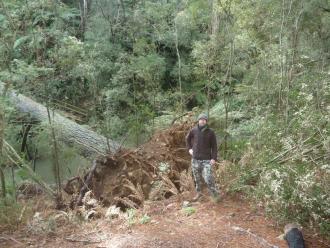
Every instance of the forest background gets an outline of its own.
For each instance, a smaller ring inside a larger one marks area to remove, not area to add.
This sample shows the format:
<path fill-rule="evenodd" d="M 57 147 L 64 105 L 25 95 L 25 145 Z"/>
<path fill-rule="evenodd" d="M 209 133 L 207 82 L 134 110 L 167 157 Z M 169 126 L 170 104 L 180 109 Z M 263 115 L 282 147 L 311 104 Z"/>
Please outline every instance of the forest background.
<path fill-rule="evenodd" d="M 233 162 L 226 172 L 236 180 L 228 180 L 229 192 L 242 192 L 264 207 L 267 213 L 280 222 L 291 220 L 316 229 L 327 236 L 330 232 L 330 140 L 329 136 L 330 92 L 330 3 L 326 0 L 267 0 L 263 1 L 221 0 L 105 0 L 56 1 L 44 0 L 20 1 L 16 0 L 0 0 L 0 80 L 5 89 L 13 89 L 53 109 L 65 110 L 63 106 L 71 106 L 77 111 L 70 117 L 109 138 L 120 142 L 129 147 L 137 146 L 146 141 L 157 130 L 169 126 L 172 120 L 190 111 L 196 114 L 203 112 L 210 114 L 210 125 L 216 132 L 219 142 L 220 159 Z M 15 150 L 20 151 L 25 126 L 22 115 L 15 110 L 6 97 L 2 96 L 0 114 L 1 125 L 0 140 L 6 140 Z M 49 123 L 32 124 L 28 144 L 29 150 L 18 154 L 29 163 L 37 159 L 33 154 L 38 152 L 38 161 L 49 157 Z M 20 205 L 14 202 L 15 186 L 10 179 L 13 173 L 17 181 L 26 179 L 26 175 L 17 169 L 11 171 L 8 160 L 4 153 L 1 157 L 2 192 L 8 199 L 0 204 L 2 220 L 6 222 L 6 210 L 10 201 L 19 210 Z M 82 158 L 77 162 L 75 148 L 70 148 L 59 142 L 59 152 L 60 164 L 89 164 Z M 62 166 L 61 175 L 75 174 L 78 167 Z M 49 171 L 50 164 L 44 163 L 43 170 Z M 53 181 L 47 172 L 46 180 Z"/>

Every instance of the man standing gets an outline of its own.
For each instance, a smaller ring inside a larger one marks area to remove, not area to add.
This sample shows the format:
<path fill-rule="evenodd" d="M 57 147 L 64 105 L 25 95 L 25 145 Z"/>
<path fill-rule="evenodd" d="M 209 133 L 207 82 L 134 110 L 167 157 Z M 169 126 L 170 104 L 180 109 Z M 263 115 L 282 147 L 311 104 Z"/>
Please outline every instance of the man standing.
<path fill-rule="evenodd" d="M 203 178 L 214 201 L 217 202 L 220 200 L 218 191 L 215 184 L 214 179 L 212 172 L 212 168 L 217 160 L 217 144 L 216 137 L 214 131 L 209 128 L 207 124 L 208 118 L 207 114 L 200 114 L 198 117 L 198 123 L 196 127 L 192 128 L 186 137 L 186 141 L 187 147 L 192 158 L 192 170 L 195 182 L 195 185 L 197 193 L 193 200 L 193 201 L 197 201 L 201 196 L 201 188 L 202 178 Z"/>

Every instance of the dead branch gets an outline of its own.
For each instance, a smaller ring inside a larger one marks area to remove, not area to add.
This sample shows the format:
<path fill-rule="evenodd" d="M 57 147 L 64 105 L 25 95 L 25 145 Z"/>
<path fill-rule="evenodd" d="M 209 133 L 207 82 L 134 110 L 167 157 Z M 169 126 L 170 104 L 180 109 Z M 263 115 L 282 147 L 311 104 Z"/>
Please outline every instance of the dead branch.
<path fill-rule="evenodd" d="M 79 181 L 77 182 L 82 184 L 83 182 L 83 181 L 80 176 L 75 176 L 77 177 L 74 177 L 68 180 L 63 188 L 64 191 L 69 194 L 73 194 L 74 193 L 70 188 L 71 184 L 75 181 Z"/>
<path fill-rule="evenodd" d="M 319 144 L 319 145 L 313 147 L 301 153 L 303 154 L 300 155 L 305 155 L 309 153 L 322 146 L 323 146 L 323 144 Z M 289 157 L 280 161 L 279 160 L 279 164 L 281 164 L 292 159 L 294 159 L 294 155 L 293 157 Z"/>
<path fill-rule="evenodd" d="M 22 142 L 21 147 L 21 152 L 24 152 L 27 145 L 27 140 L 28 134 L 32 126 L 31 124 L 28 124 L 24 130 Z"/>
<path fill-rule="evenodd" d="M 3 239 L 3 240 L 7 240 L 8 241 L 9 240 L 14 242 L 18 244 L 18 245 L 25 246 L 22 242 L 18 241 L 12 237 L 2 236 L 0 236 L 0 240 Z"/>
<path fill-rule="evenodd" d="M 86 179 L 83 183 L 83 187 L 81 189 L 77 200 L 77 204 L 78 206 L 82 205 L 82 200 L 85 194 L 88 190 L 89 189 L 89 185 L 92 179 L 98 163 L 96 159 L 92 161 L 94 162 L 93 163 L 92 167 L 89 172 Z"/>
<path fill-rule="evenodd" d="M 80 242 L 88 244 L 99 243 L 103 242 L 101 241 L 103 240 L 93 240 L 79 239 L 75 239 L 68 237 L 67 237 L 64 239 L 70 242 Z"/>
<path fill-rule="evenodd" d="M 269 164 L 281 158 L 282 158 L 290 152 L 299 147 L 296 145 L 278 155 L 266 163 L 267 164 Z M 310 136 L 304 140 L 303 140 L 301 144 L 307 144 L 305 143 L 312 139 L 318 134 L 320 133 L 319 127 L 317 131 L 316 131 Z M 326 126 L 328 122 L 326 120 L 320 127 L 322 128 Z M 279 162 L 282 163 L 286 161 L 291 159 L 289 158 L 288 158 L 281 161 Z"/>
<path fill-rule="evenodd" d="M 261 237 L 251 232 L 250 231 L 240 227 L 236 226 L 232 226 L 232 229 L 237 232 L 243 234 L 245 234 L 255 239 L 258 243 L 267 248 L 278 248 L 280 247 L 270 244 L 268 241 Z"/>

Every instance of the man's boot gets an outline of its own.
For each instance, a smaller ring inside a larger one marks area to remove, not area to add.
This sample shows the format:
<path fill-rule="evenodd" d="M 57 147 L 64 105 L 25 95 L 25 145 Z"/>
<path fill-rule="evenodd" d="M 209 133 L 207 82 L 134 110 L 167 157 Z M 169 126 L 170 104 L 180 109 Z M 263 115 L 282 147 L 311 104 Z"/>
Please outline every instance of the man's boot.
<path fill-rule="evenodd" d="M 203 195 L 199 192 L 197 192 L 197 193 L 192 199 L 193 202 L 195 202 L 199 200 L 202 196 Z"/>

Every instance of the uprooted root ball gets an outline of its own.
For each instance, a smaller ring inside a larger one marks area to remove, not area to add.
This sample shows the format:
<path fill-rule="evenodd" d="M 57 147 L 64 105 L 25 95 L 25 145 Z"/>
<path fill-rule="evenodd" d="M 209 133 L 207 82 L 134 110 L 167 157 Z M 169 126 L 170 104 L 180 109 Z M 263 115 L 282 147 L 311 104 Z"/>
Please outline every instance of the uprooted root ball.
<path fill-rule="evenodd" d="M 185 135 L 192 126 L 190 120 L 186 122 L 174 125 L 169 129 L 158 132 L 153 136 L 149 142 L 134 150 L 123 149 L 112 156 L 107 157 L 104 161 L 100 162 L 93 174 L 89 187 L 93 192 L 95 198 L 101 200 L 105 206 L 115 204 L 123 208 L 136 208 L 143 205 L 143 202 L 147 199 L 157 200 L 169 197 L 183 191 L 191 190 L 194 184 L 192 180 L 190 168 L 190 158 L 185 147 Z"/>

